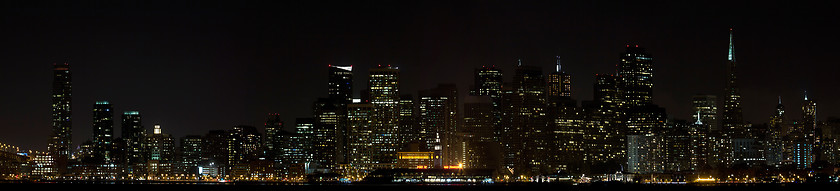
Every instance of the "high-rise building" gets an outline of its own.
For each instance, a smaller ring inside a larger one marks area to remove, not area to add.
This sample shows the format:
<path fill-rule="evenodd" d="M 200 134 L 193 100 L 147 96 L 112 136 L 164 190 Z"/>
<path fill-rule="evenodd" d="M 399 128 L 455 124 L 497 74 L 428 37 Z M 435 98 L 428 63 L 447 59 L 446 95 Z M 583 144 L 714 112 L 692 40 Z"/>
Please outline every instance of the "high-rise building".
<path fill-rule="evenodd" d="M 458 165 L 465 161 L 459 161 L 456 156 L 458 153 L 455 148 L 458 141 L 455 135 L 457 130 L 458 108 L 457 89 L 454 84 L 439 84 L 438 87 L 427 90 L 420 91 L 418 104 L 419 106 L 419 119 L 421 142 L 424 143 L 425 148 L 435 153 L 438 158 L 435 165 L 439 167 L 446 165 Z"/>
<path fill-rule="evenodd" d="M 345 109 L 336 100 L 323 98 L 314 103 L 314 118 L 315 116 L 313 146 L 314 162 L 319 165 L 319 169 L 329 170 L 334 168 L 336 164 L 345 162 L 346 134 L 344 123 L 346 119 L 345 114 Z"/>
<path fill-rule="evenodd" d="M 503 155 L 501 151 L 504 128 L 502 125 L 503 108 L 501 107 L 503 84 L 504 84 L 503 77 L 501 70 L 492 65 L 490 66 L 483 66 L 474 70 L 474 84 L 470 92 L 470 96 L 483 96 L 488 97 L 491 108 L 491 128 L 493 143 L 490 143 L 487 151 L 495 151 L 486 153 L 486 161 L 494 161 L 491 163 L 486 163 L 486 168 L 501 168 Z M 478 148 L 472 148 L 475 150 Z"/>
<path fill-rule="evenodd" d="M 254 126 L 239 125 L 234 127 L 229 132 L 227 143 L 228 159 L 228 165 L 232 166 L 249 162 L 256 159 L 259 155 L 262 141 L 261 135 Z"/>
<path fill-rule="evenodd" d="M 373 105 L 372 125 L 375 132 L 371 140 L 373 144 L 374 151 L 373 162 L 378 163 L 396 163 L 397 158 L 396 154 L 400 144 L 399 142 L 399 94 L 399 68 L 388 65 L 379 65 L 378 67 L 370 69 L 369 80 L 369 92 L 370 100 Z"/>
<path fill-rule="evenodd" d="M 691 152 L 690 157 L 690 164 L 689 166 L 690 170 L 698 171 L 699 170 L 705 170 L 710 158 L 710 154 L 711 146 L 709 136 L 711 131 L 711 127 L 703 122 L 702 113 L 699 111 L 697 111 L 696 118 L 695 122 L 688 126 L 688 133 L 690 137 L 691 144 L 688 146 Z"/>
<path fill-rule="evenodd" d="M 585 135 L 587 127 L 584 111 L 580 108 L 576 107 L 567 107 L 563 106 L 558 109 L 556 114 L 551 115 L 550 126 L 549 148 L 556 149 L 555 152 L 547 152 L 546 160 L 545 162 L 551 173 L 560 172 L 583 173 L 587 164 L 586 158 L 587 144 L 586 136 L 590 136 L 594 137 L 597 135 Z"/>
<path fill-rule="evenodd" d="M 352 71 L 352 66 L 329 65 L 329 71 L 328 90 L 329 98 L 337 100 L 342 100 L 341 103 L 346 104 L 352 103 L 353 90 Z"/>
<path fill-rule="evenodd" d="M 808 98 L 807 91 L 802 104 L 802 118 L 801 123 L 796 125 L 794 130 L 789 134 L 787 139 L 790 145 L 787 149 L 789 150 L 789 157 L 793 164 L 799 169 L 810 168 L 812 163 L 814 162 L 819 149 L 816 135 L 816 110 L 817 112 L 816 102 Z"/>
<path fill-rule="evenodd" d="M 173 171 L 172 167 L 175 160 L 175 142 L 171 135 L 163 133 L 160 125 L 156 123 L 153 130 L 153 134 L 148 135 L 145 142 L 147 165 L 147 170 L 149 175 L 158 177 L 171 175 Z"/>
<path fill-rule="evenodd" d="M 421 135 L 420 133 L 420 129 L 418 125 L 416 106 L 414 98 L 411 94 L 405 94 L 400 96 L 399 105 L 399 136 L 400 134 L 399 146 L 401 151 L 406 151 L 407 146 L 412 143 L 419 143 Z"/>
<path fill-rule="evenodd" d="M 696 119 L 699 117 L 702 123 L 710 127 L 711 130 L 720 130 L 717 124 L 718 117 L 717 116 L 717 96 L 713 95 L 694 95 L 692 98 L 692 106 L 693 110 L 692 119 Z"/>
<path fill-rule="evenodd" d="M 371 139 L 374 135 L 374 130 L 371 124 L 373 112 L 373 105 L 368 103 L 356 103 L 348 105 L 347 117 L 348 129 L 348 148 L 347 152 L 349 164 L 363 170 L 362 174 L 356 174 L 361 177 L 366 171 L 371 169 L 372 159 L 374 150 L 372 146 L 373 144 Z"/>
<path fill-rule="evenodd" d="M 784 123 L 786 122 L 785 115 L 785 111 L 784 107 L 782 103 L 781 97 L 779 97 L 779 101 L 777 105 L 773 114 L 770 119 L 769 130 L 769 135 L 766 147 L 766 153 L 765 157 L 767 160 L 767 164 L 772 166 L 775 165 L 780 165 L 784 160 L 785 152 L 783 138 L 788 134 L 790 129 L 786 127 L 789 127 Z"/>
<path fill-rule="evenodd" d="M 653 59 L 645 50 L 637 45 L 633 46 L 627 45 L 625 53 L 620 58 L 621 60 L 618 65 L 618 76 L 620 79 L 620 90 L 624 99 L 624 104 L 630 107 L 637 106 L 643 106 L 652 104 L 653 88 Z"/>
<path fill-rule="evenodd" d="M 608 74 L 597 74 L 594 87 L 594 101 L 584 105 L 586 117 L 584 120 L 585 125 L 583 139 L 586 141 L 577 141 L 584 143 L 586 152 L 584 158 L 590 168 L 589 173 L 610 173 L 621 169 L 622 165 L 626 162 L 626 137 L 625 114 L 621 104 L 623 99 L 620 95 L 617 76 Z M 564 112 L 565 120 L 573 119 L 574 117 L 570 118 L 568 112 Z"/>
<path fill-rule="evenodd" d="M 121 126 L 122 130 L 122 138 L 125 142 L 126 149 L 125 150 L 125 163 L 128 173 L 141 174 L 145 172 L 138 165 L 146 163 L 146 159 L 143 153 L 145 152 L 144 147 L 144 143 L 146 140 L 146 132 L 141 122 L 141 114 L 137 111 L 127 111 L 123 113 Z"/>
<path fill-rule="evenodd" d="M 737 85 L 736 66 L 736 62 L 734 54 L 734 40 L 733 29 L 730 28 L 729 39 L 729 48 L 727 62 L 728 76 L 726 88 L 726 94 L 724 100 L 724 107 L 721 132 L 721 138 L 723 142 L 731 141 L 732 139 L 737 138 L 744 137 L 744 129 L 743 131 L 744 124 L 742 111 L 740 103 L 741 99 L 740 91 Z M 726 165 L 732 164 L 733 159 L 731 146 L 722 148 L 722 152 L 730 154 L 722 154 L 723 163 Z M 731 144 L 724 143 L 724 145 L 732 145 Z"/>
<path fill-rule="evenodd" d="M 111 149 L 113 141 L 113 128 L 114 124 L 113 119 L 113 107 L 108 101 L 97 101 L 93 107 L 93 135 L 94 153 L 94 157 L 97 163 L 111 163 Z"/>
<path fill-rule="evenodd" d="M 72 91 L 72 81 L 69 63 L 66 62 L 61 64 L 54 64 L 53 73 L 52 102 L 52 130 L 48 146 L 49 153 L 55 161 L 57 173 L 61 174 L 67 171 L 67 163 L 72 151 L 72 122 L 71 113 Z"/>
<path fill-rule="evenodd" d="M 562 68 L 559 56 L 558 55 L 556 63 L 555 71 L 548 75 L 548 83 L 547 91 L 548 99 L 549 103 L 555 103 L 560 104 L 565 101 L 571 100 L 571 75 L 567 74 Z"/>
<path fill-rule="evenodd" d="M 199 168 L 201 165 L 204 140 L 201 136 L 197 135 L 188 135 L 180 139 L 180 167 L 179 173 L 181 173 L 194 176 L 199 174 Z"/>
<path fill-rule="evenodd" d="M 315 168 L 312 164 L 314 159 L 313 152 L 313 141 L 315 136 L 315 132 L 314 128 L 315 120 L 314 118 L 297 118 L 295 121 L 295 132 L 288 134 L 285 144 L 282 145 L 283 149 L 283 154 L 281 159 L 282 163 L 282 169 L 285 169 L 283 177 L 286 178 L 298 180 L 304 175 L 312 172 Z"/>
<path fill-rule="evenodd" d="M 488 97 L 469 96 L 466 100 L 473 99 L 481 100 L 477 102 L 464 103 L 464 108 L 462 132 L 468 135 L 465 141 L 467 146 L 465 154 L 467 158 L 465 164 L 465 168 L 479 168 L 490 169 L 497 168 L 500 163 L 496 155 L 500 149 L 500 144 L 494 140 L 494 119 L 493 108 Z"/>
<path fill-rule="evenodd" d="M 476 96 L 500 96 L 503 83 L 503 76 L 501 71 L 494 66 L 484 66 L 479 69 L 475 69 L 474 84 L 473 88 L 471 91 L 471 95 Z"/>
<path fill-rule="evenodd" d="M 280 133 L 283 129 L 284 125 L 280 115 L 276 113 L 269 113 L 266 119 L 265 126 L 266 130 L 265 143 L 266 151 L 274 155 L 275 148 L 276 141 L 280 141 Z"/>
<path fill-rule="evenodd" d="M 520 61 L 515 70 L 515 74 L 512 85 L 510 89 L 504 88 L 501 100 L 501 108 L 502 114 L 500 126 L 502 131 L 503 157 L 503 168 L 512 169 L 514 175 L 533 174 L 538 171 L 542 163 L 547 145 L 546 134 L 547 130 L 546 123 L 545 79 L 541 69 L 539 67 L 522 65 Z"/>
<path fill-rule="evenodd" d="M 230 135 L 228 131 L 222 130 L 210 130 L 204 137 L 204 143 L 202 147 L 203 152 L 202 155 L 202 165 L 203 169 L 218 175 L 228 175 L 227 167 L 228 169 L 228 139 Z"/>

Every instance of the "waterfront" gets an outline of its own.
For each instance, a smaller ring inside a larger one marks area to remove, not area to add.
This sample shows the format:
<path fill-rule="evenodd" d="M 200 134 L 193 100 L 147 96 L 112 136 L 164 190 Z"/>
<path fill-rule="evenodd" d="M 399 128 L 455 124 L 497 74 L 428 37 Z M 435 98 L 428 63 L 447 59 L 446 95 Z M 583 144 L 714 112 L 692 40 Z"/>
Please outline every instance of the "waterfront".
<path fill-rule="evenodd" d="M 775 184 L 771 183 L 759 184 L 624 184 L 620 183 L 610 184 L 601 183 L 591 184 L 546 184 L 530 183 L 508 184 L 376 184 L 297 184 L 252 182 L 226 183 L 210 183 L 188 182 L 179 183 L 165 182 L 102 182 L 80 181 L 68 181 L 64 182 L 0 182 L 0 187 L 19 186 L 37 190 L 54 189 L 67 189 L 72 190 L 83 189 L 106 190 L 197 190 L 207 191 L 222 190 L 228 191 L 233 190 L 253 190 L 257 191 L 270 190 L 310 191 L 325 190 L 342 190 L 346 191 L 365 190 L 398 190 L 402 191 L 425 190 L 432 190 L 436 191 L 445 190 L 479 190 L 484 191 L 507 190 L 524 190 L 528 191 L 541 190 L 644 190 L 648 191 L 657 190 L 679 190 L 683 191 L 704 190 L 720 191 L 737 190 L 741 191 L 748 190 L 760 190 L 764 191 L 777 190 L 807 190 L 837 186 L 837 184 Z"/>

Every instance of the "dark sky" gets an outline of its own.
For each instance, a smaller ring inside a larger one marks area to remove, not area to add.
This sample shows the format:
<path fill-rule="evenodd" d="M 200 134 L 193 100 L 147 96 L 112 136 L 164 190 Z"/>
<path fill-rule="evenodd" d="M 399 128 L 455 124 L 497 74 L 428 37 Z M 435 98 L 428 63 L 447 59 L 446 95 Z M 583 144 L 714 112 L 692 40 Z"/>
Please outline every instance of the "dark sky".
<path fill-rule="evenodd" d="M 685 119 L 690 117 L 690 96 L 699 93 L 721 95 L 725 86 L 725 68 L 729 28 L 735 26 L 736 52 L 745 118 L 754 123 L 766 123 L 781 95 L 792 120 L 801 116 L 799 106 L 805 89 L 819 104 L 818 120 L 840 115 L 838 64 L 840 28 L 836 6 L 797 1 L 775 4 L 763 0 L 734 3 L 675 3 L 638 1 L 563 3 L 552 1 L 458 1 L 454 2 L 408 1 L 246 1 L 180 1 L 176 2 L 86 1 L 33 2 L 29 1 L 3 1 L 0 5 L 0 114 L 0 141 L 27 149 L 45 150 L 50 127 L 51 64 L 70 58 L 73 75 L 73 138 L 76 145 L 91 137 L 92 105 L 97 100 L 107 100 L 114 104 L 117 117 L 125 110 L 140 110 L 147 130 L 158 122 L 166 132 L 178 137 L 190 134 L 202 135 L 213 129 L 227 129 L 240 124 L 253 125 L 262 130 L 266 113 L 280 113 L 290 128 L 295 118 L 311 116 L 311 104 L 317 97 L 326 97 L 327 65 L 332 64 L 353 64 L 356 91 L 365 87 L 369 68 L 378 64 L 398 65 L 402 73 L 400 92 L 415 94 L 418 90 L 432 88 L 438 83 L 457 83 L 463 96 L 472 82 L 474 68 L 484 65 L 501 65 L 509 80 L 517 59 L 521 58 L 524 64 L 541 66 L 546 73 L 553 69 L 554 56 L 561 56 L 565 70 L 573 76 L 573 97 L 578 100 L 591 100 L 594 73 L 613 73 L 626 44 L 639 44 L 653 55 L 655 69 L 654 102 L 666 108 L 671 118 Z M 119 135 L 119 116 L 114 134 Z"/>

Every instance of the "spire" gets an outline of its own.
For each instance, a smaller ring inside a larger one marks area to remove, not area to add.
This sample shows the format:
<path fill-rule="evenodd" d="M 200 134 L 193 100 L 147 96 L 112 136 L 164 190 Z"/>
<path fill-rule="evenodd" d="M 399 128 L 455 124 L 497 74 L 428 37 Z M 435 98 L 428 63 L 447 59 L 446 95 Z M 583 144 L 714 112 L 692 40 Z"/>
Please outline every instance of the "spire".
<path fill-rule="evenodd" d="M 804 93 L 804 100 L 807 101 L 808 101 L 807 90 L 805 90 Z"/>
<path fill-rule="evenodd" d="M 697 112 L 697 121 L 694 123 L 697 125 L 703 125 L 702 121 L 701 120 L 701 115 L 699 109 Z"/>
<path fill-rule="evenodd" d="M 518 59 L 518 66 L 522 66 L 521 59 Z"/>
<path fill-rule="evenodd" d="M 728 57 L 728 61 L 732 61 L 733 62 L 735 61 L 734 52 L 734 41 L 733 32 L 734 32 L 733 28 L 730 28 L 729 41 L 729 48 Z"/>
<path fill-rule="evenodd" d="M 782 103 L 781 96 L 778 96 L 778 101 L 779 99 L 778 104 L 781 105 Z"/>
<path fill-rule="evenodd" d="M 559 72 L 557 73 L 561 72 L 561 65 L 560 56 L 556 56 L 557 61 L 556 62 L 556 72 Z"/>

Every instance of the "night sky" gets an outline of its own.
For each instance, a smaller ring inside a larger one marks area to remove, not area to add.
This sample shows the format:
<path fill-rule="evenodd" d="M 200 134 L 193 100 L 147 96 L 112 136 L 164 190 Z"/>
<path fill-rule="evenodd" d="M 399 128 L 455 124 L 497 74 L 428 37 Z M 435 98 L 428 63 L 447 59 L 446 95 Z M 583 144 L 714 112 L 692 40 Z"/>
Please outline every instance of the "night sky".
<path fill-rule="evenodd" d="M 281 1 L 217 2 L 213 1 L 145 2 L 115 1 L 65 1 L 53 2 L 5 1 L 0 4 L 0 132 L 0 142 L 28 149 L 45 151 L 50 130 L 52 65 L 69 59 L 73 75 L 73 144 L 77 145 L 91 138 L 92 106 L 96 100 L 109 100 L 115 107 L 115 136 L 120 136 L 120 115 L 127 110 L 140 110 L 146 129 L 161 123 L 164 132 L 179 137 L 192 134 L 202 135 L 213 129 L 229 129 L 236 124 L 252 125 L 261 130 L 267 113 L 280 113 L 289 128 L 294 127 L 294 118 L 311 117 L 313 100 L 327 95 L 327 70 L 329 64 L 354 66 L 355 92 L 366 87 L 368 69 L 378 64 L 398 65 L 401 70 L 401 94 L 416 94 L 418 90 L 432 88 L 439 83 L 456 83 L 463 97 L 473 82 L 473 69 L 485 65 L 500 66 L 510 81 L 516 60 L 521 58 L 524 64 L 541 66 L 546 74 L 554 69 L 554 56 L 561 56 L 564 70 L 572 75 L 574 100 L 591 100 L 595 73 L 613 73 L 626 44 L 644 46 L 654 59 L 654 102 L 668 110 L 669 118 L 690 119 L 690 97 L 699 93 L 721 95 L 724 91 L 729 28 L 734 26 L 739 83 L 742 91 L 744 119 L 754 123 L 767 123 L 781 95 L 790 119 L 800 119 L 803 90 L 818 102 L 818 120 L 840 115 L 839 83 L 840 27 L 836 6 L 795 1 L 779 4 L 762 1 L 734 3 L 679 4 L 641 1 L 564 3 L 551 1 L 519 2 L 475 1 L 439 2 L 417 1 L 309 1 L 293 2 Z"/>

